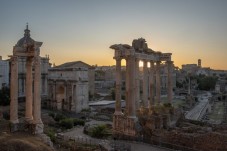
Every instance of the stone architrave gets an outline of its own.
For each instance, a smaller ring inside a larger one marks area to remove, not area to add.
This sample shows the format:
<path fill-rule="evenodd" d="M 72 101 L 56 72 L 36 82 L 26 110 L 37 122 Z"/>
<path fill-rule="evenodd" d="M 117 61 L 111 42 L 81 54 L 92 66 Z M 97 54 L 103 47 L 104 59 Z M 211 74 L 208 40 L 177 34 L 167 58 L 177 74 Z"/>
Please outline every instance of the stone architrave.
<path fill-rule="evenodd" d="M 31 123 L 33 119 L 33 112 L 32 114 L 33 108 L 33 96 L 32 92 L 33 82 L 32 70 L 33 58 L 31 57 L 27 57 L 26 68 L 26 101 L 25 105 L 26 103 L 25 112 L 25 117 L 27 121 L 27 122 Z"/>
<path fill-rule="evenodd" d="M 10 105 L 10 122 L 14 124 L 19 123 L 18 116 L 18 73 L 17 75 L 18 71 L 18 57 L 16 56 L 12 56 L 11 59 L 11 70 L 10 87 L 10 100 L 11 98 Z"/>
<path fill-rule="evenodd" d="M 169 96 L 167 96 L 169 104 L 170 103 L 172 103 L 172 86 L 173 88 L 172 83 L 172 74 L 173 62 L 171 61 L 167 61 L 167 65 L 168 71 L 167 76 L 168 74 L 168 80 L 167 78 L 168 82 L 168 86 L 167 84 L 168 88 L 168 94 L 167 95 Z"/>
<path fill-rule="evenodd" d="M 156 64 L 156 103 L 158 103 L 158 105 L 161 101 L 161 86 L 160 81 L 161 83 L 160 78 L 160 65 L 161 61 L 157 61 Z"/>

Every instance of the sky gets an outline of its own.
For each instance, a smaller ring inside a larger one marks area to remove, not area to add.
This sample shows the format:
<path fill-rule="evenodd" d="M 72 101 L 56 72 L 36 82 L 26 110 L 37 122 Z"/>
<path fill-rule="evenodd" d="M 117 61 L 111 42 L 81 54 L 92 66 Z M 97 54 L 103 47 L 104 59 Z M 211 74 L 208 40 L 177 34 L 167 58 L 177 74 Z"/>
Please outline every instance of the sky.
<path fill-rule="evenodd" d="M 114 65 L 115 62 L 113 58 L 114 50 L 110 49 L 110 45 L 122 43 L 131 45 L 133 39 L 142 37 L 146 39 L 148 47 L 156 51 L 167 52 L 172 53 L 172 59 L 175 65 L 181 67 L 182 64 L 190 64 L 197 63 L 197 59 L 202 59 L 202 67 L 210 67 L 214 69 L 227 69 L 227 0 L 35 0 L 0 0 L 0 55 L 5 59 L 9 58 L 7 56 L 12 54 L 13 47 L 19 39 L 23 37 L 25 27 L 28 21 L 31 36 L 34 40 L 43 42 L 41 49 L 41 56 L 49 55 L 51 63 L 58 65 L 67 62 L 80 60 L 91 65 Z"/>

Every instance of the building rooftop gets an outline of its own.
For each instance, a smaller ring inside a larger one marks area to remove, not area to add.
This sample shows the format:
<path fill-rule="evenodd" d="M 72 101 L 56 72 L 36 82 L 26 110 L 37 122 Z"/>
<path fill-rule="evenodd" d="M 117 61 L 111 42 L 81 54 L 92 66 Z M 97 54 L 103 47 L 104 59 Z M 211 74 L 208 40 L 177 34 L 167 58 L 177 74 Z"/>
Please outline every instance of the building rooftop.
<path fill-rule="evenodd" d="M 111 101 L 107 100 L 104 100 L 100 101 L 89 103 L 89 106 L 102 106 L 106 105 L 115 104 L 115 100 Z M 121 100 L 122 103 L 126 101 L 125 100 Z"/>

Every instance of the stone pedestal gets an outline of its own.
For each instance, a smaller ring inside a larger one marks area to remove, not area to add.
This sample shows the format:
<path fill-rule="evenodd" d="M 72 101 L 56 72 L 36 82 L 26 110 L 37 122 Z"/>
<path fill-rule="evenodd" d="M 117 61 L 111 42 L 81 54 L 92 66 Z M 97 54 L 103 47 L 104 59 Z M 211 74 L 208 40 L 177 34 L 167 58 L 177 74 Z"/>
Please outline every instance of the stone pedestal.
<path fill-rule="evenodd" d="M 43 123 L 36 123 L 35 126 L 35 134 L 39 134 L 43 133 L 44 125 Z"/>

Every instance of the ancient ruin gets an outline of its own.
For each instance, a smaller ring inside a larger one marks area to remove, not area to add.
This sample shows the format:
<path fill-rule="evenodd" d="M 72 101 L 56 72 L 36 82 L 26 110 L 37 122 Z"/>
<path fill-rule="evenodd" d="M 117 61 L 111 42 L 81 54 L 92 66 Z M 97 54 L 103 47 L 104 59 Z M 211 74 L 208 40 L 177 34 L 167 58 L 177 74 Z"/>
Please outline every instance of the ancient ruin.
<path fill-rule="evenodd" d="M 11 131 L 16 131 L 17 130 L 17 126 L 19 122 L 18 115 L 18 58 L 23 57 L 21 58 L 26 58 L 26 85 L 25 90 L 26 94 L 25 111 L 25 120 L 28 124 L 33 125 L 34 125 L 35 129 L 34 132 L 37 133 L 42 133 L 43 131 L 43 124 L 41 118 L 41 109 L 40 82 L 41 78 L 40 55 L 40 48 L 42 44 L 42 42 L 38 42 L 33 40 L 30 36 L 30 30 L 28 29 L 28 25 L 27 25 L 25 30 L 24 31 L 24 37 L 20 39 L 14 47 L 13 50 L 13 54 L 10 59 L 11 63 L 11 67 L 10 90 L 10 96 L 11 100 L 10 105 L 10 121 L 12 126 Z M 33 79 L 33 75 L 34 73 L 34 77 Z"/>
<path fill-rule="evenodd" d="M 140 112 L 139 114 L 149 113 L 153 112 L 153 106 L 156 104 L 160 104 L 161 100 L 160 83 L 160 65 L 163 60 L 168 66 L 168 78 L 167 76 L 168 91 L 167 98 L 168 96 L 168 101 L 171 105 L 172 99 L 172 80 L 171 76 L 173 63 L 171 60 L 171 53 L 164 53 L 155 51 L 149 48 L 148 47 L 146 41 L 142 38 L 133 40 L 132 46 L 125 44 L 116 44 L 109 47 L 115 50 L 114 58 L 116 61 L 116 103 L 114 116 L 113 121 L 113 129 L 114 133 L 119 134 L 130 136 L 136 136 L 136 123 L 138 119 L 138 114 L 135 112 Z M 122 113 L 121 104 L 121 89 L 122 85 L 121 68 L 121 62 L 124 58 L 126 61 L 126 106 L 125 111 L 126 112 Z M 139 69 L 139 61 L 143 61 L 143 92 L 142 101 L 140 104 L 140 92 Z M 149 61 L 150 67 L 147 66 Z M 160 120 L 163 121 L 164 119 Z"/>
<path fill-rule="evenodd" d="M 63 111 L 75 112 L 79 113 L 83 109 L 88 109 L 89 91 L 88 69 L 86 68 L 72 67 L 55 67 L 51 69 L 49 69 L 49 79 L 48 83 L 49 89 L 48 88 L 49 98 L 47 104 L 47 106 L 53 109 L 55 109 Z"/>

